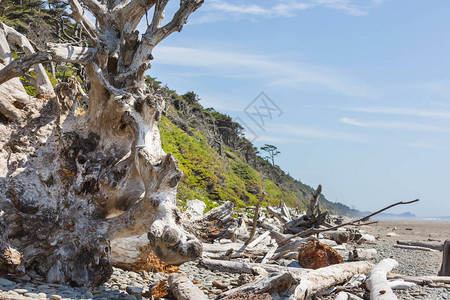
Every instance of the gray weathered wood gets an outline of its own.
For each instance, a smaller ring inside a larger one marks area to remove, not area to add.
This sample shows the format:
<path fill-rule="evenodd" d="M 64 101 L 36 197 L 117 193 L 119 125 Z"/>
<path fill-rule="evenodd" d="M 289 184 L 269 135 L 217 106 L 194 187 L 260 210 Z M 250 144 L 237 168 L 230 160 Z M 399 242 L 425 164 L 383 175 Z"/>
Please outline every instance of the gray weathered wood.
<path fill-rule="evenodd" d="M 441 266 L 440 270 L 438 274 L 440 276 L 450 276 L 450 239 L 445 241 L 444 246 L 443 253 L 443 257 Z"/>
<path fill-rule="evenodd" d="M 388 258 L 383 260 L 374 267 L 370 273 L 369 279 L 365 282 L 370 291 L 370 300 L 394 300 L 398 299 L 394 293 L 389 285 L 386 277 L 389 272 L 399 264 L 396 260 Z"/>
<path fill-rule="evenodd" d="M 270 273 L 278 272 L 282 272 L 282 271 L 294 273 L 303 274 L 310 271 L 309 269 L 289 267 L 280 266 L 276 265 L 269 264 L 251 263 L 232 261 L 215 260 L 211 259 L 202 258 L 199 263 L 202 266 L 211 270 L 221 270 L 225 272 L 239 273 L 243 273 L 252 274 L 252 268 L 256 267 L 260 267 Z"/>
<path fill-rule="evenodd" d="M 402 241 L 398 240 L 397 243 L 397 244 L 401 245 L 416 246 L 427 248 L 434 249 L 434 250 L 443 251 L 444 245 L 444 243 L 443 242 L 431 241 L 427 242 L 423 241 Z"/>
<path fill-rule="evenodd" d="M 169 287 L 172 292 L 178 300 L 205 300 L 209 298 L 197 287 L 187 278 L 178 274 L 171 274 L 168 279 Z"/>

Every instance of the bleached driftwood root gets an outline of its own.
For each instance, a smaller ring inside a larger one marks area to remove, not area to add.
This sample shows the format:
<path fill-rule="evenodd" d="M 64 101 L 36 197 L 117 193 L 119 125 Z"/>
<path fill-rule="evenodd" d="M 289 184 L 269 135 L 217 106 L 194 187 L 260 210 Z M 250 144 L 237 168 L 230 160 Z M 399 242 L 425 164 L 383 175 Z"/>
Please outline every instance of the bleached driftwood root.
<path fill-rule="evenodd" d="M 165 7 L 169 1 L 115 1 L 69 0 L 72 16 L 88 33 L 92 47 L 77 47 L 65 44 L 48 45 L 48 50 L 35 52 L 24 36 L 0 22 L 0 58 L 5 66 L 0 69 L 0 117 L 2 129 L 0 133 L 0 209 L 4 214 L 0 221 L 3 225 L 0 247 L 13 253 L 0 263 L 0 272 L 16 271 L 12 276 L 21 276 L 20 272 L 28 273 L 48 282 L 74 285 L 94 286 L 106 281 L 112 273 L 110 257 L 112 241 L 146 234 L 149 246 L 158 257 L 170 264 L 178 264 L 201 257 L 202 244 L 181 227 L 180 212 L 176 206 L 177 185 L 182 175 L 176 159 L 162 150 L 158 126 L 165 100 L 144 82 L 145 71 L 149 69 L 154 47 L 170 34 L 181 30 L 189 15 L 203 4 L 203 0 L 182 0 L 172 19 L 162 23 Z M 38 64 L 47 62 L 67 62 L 84 65 L 90 84 L 88 107 L 83 115 L 73 115 L 77 102 L 76 95 L 81 93 L 74 80 L 59 84 L 55 96 L 44 69 Z M 21 83 L 18 79 L 32 68 L 37 76 L 38 91 L 50 95 L 39 101 L 27 95 L 23 87 L 15 89 Z M 135 30 L 141 20 L 153 6 L 153 18 L 142 35 Z M 12 60 L 8 43 L 24 48 L 25 56 Z M 91 12 L 95 22 L 88 16 L 87 9 Z"/>
<path fill-rule="evenodd" d="M 178 300 L 205 300 L 209 298 L 186 277 L 179 275 L 171 274 L 168 279 L 169 287 L 172 292 Z"/>
<path fill-rule="evenodd" d="M 444 244 L 443 255 L 442 263 L 441 268 L 438 274 L 440 276 L 450 276 L 450 240 L 446 240 Z"/>
<path fill-rule="evenodd" d="M 292 300 L 304 300 L 318 292 L 323 291 L 332 286 L 345 282 L 357 274 L 367 274 L 374 266 L 369 262 L 351 262 L 347 263 L 333 265 L 308 272 L 305 276 L 301 276 L 300 283 L 296 288 L 293 294 L 290 298 Z"/>
<path fill-rule="evenodd" d="M 370 273 L 369 279 L 366 282 L 367 286 L 370 291 L 370 300 L 394 300 L 398 299 L 394 293 L 389 285 L 386 277 L 389 272 L 399 264 L 396 260 L 388 258 L 383 260 L 374 267 Z"/>

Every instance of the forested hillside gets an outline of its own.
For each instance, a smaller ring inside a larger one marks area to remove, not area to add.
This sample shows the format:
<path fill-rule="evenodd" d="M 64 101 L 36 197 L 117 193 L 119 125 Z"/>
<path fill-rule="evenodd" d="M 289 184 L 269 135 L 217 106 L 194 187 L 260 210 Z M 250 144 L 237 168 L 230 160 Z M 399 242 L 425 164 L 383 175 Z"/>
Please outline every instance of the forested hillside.
<path fill-rule="evenodd" d="M 163 149 L 176 157 L 184 174 L 178 186 L 178 196 L 181 206 L 186 200 L 200 199 L 206 202 L 209 207 L 213 207 L 220 201 L 232 201 L 239 207 L 255 204 L 265 192 L 265 204 L 277 205 L 282 202 L 290 206 L 304 208 L 313 188 L 291 177 L 278 167 L 273 165 L 261 157 L 257 148 L 244 137 L 243 127 L 230 117 L 211 108 L 204 108 L 195 92 L 190 92 L 180 95 L 166 87 L 161 86 L 160 82 L 148 76 L 146 81 L 155 94 L 160 94 L 166 100 L 166 107 L 159 123 Z M 28 37 L 36 49 L 45 49 L 45 42 L 74 43 L 85 43 L 85 33 L 81 26 L 76 25 L 70 21 L 65 10 L 66 4 L 60 1 L 47 1 L 32 0 L 28 1 L 4 1 L 0 3 L 0 19 Z M 65 81 L 71 76 L 75 76 L 87 92 L 89 86 L 82 67 L 67 63 L 52 63 L 44 66 L 56 85 L 58 81 Z M 343 214 L 354 214 L 358 212 L 342 204 L 329 202 L 323 195 L 320 200 L 324 209 Z M 30 72 L 21 79 L 26 82 L 35 75 Z M 35 91 L 31 85 L 27 92 L 35 96 Z"/>

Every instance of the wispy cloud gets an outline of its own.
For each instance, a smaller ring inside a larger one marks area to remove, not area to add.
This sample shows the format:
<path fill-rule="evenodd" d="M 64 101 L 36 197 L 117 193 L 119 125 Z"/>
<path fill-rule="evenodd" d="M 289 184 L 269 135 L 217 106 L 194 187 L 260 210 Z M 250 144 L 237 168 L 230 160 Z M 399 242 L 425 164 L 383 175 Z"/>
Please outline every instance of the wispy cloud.
<path fill-rule="evenodd" d="M 160 46 L 162 47 L 155 48 L 154 55 L 157 59 L 156 63 L 161 64 L 183 66 L 187 66 L 192 68 L 189 72 L 195 72 L 192 67 L 200 68 L 203 73 L 205 69 L 212 71 L 217 76 L 229 78 L 239 78 L 265 80 L 267 85 L 274 85 L 293 88 L 308 88 L 317 86 L 331 90 L 338 93 L 357 97 L 368 98 L 376 97 L 372 91 L 358 83 L 342 72 L 329 68 L 307 64 L 303 64 L 293 61 L 283 61 L 274 57 L 225 51 L 210 49 Z"/>
<path fill-rule="evenodd" d="M 385 2 L 387 0 L 300 0 L 286 0 L 264 1 L 248 1 L 244 4 L 241 3 L 237 4 L 227 0 L 212 0 L 207 2 L 203 10 L 207 14 L 219 12 L 237 18 L 242 18 L 246 17 L 250 18 L 261 17 L 267 18 L 282 17 L 294 17 L 300 12 L 309 9 L 324 7 L 330 9 L 339 11 L 352 16 L 364 16 L 368 14 L 369 10 Z M 214 21 L 214 18 L 203 18 L 203 21 Z M 199 21 L 194 20 L 195 24 Z"/>
<path fill-rule="evenodd" d="M 326 140 L 337 140 L 359 142 L 364 143 L 368 143 L 369 141 L 361 136 L 350 133 L 332 130 L 321 128 L 305 126 L 286 124 L 272 124 L 270 128 L 268 129 L 268 133 L 274 134 L 280 138 L 286 136 L 295 141 L 301 138 L 323 139 Z"/>
<path fill-rule="evenodd" d="M 395 115 L 402 115 L 418 117 L 450 119 L 450 111 L 440 111 L 424 110 L 413 108 L 388 107 L 387 107 L 353 107 L 349 108 L 343 108 L 344 111 L 350 111 L 370 113 L 388 114 Z"/>
<path fill-rule="evenodd" d="M 342 118 L 339 120 L 343 123 L 359 127 L 372 128 L 389 129 L 412 130 L 420 131 L 435 132 L 450 133 L 450 128 L 439 126 L 430 125 L 410 122 L 385 121 L 359 121 L 354 119 L 348 118 Z"/>

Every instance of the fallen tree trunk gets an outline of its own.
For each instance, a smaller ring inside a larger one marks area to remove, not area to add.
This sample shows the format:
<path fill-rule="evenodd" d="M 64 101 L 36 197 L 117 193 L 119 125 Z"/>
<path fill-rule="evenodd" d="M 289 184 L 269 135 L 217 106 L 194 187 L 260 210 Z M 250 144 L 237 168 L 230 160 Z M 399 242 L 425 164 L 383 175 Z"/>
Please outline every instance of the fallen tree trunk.
<path fill-rule="evenodd" d="M 450 284 L 450 276 L 418 276 L 416 277 L 412 276 L 392 275 L 388 275 L 387 278 L 390 279 L 401 279 L 408 282 L 412 282 L 417 284 L 420 285 L 426 285 L 430 283 L 441 283 Z"/>
<path fill-rule="evenodd" d="M 309 269 L 290 267 L 286 267 L 277 265 L 270 264 L 252 263 L 242 262 L 228 261 L 208 259 L 202 258 L 199 262 L 200 265 L 208 269 L 213 270 L 221 270 L 226 272 L 239 273 L 244 273 L 251 274 L 253 273 L 252 269 L 256 267 L 261 268 L 270 273 L 285 272 L 289 272 L 294 273 L 303 274 L 310 271 Z"/>
<path fill-rule="evenodd" d="M 172 292 L 178 300 L 206 300 L 209 298 L 185 276 L 171 274 L 168 279 L 169 287 Z"/>
<path fill-rule="evenodd" d="M 365 282 L 370 291 L 370 300 L 394 300 L 398 299 L 394 293 L 389 285 L 386 277 L 389 272 L 399 264 L 396 260 L 387 258 L 383 260 L 374 267 L 370 273 L 369 279 Z"/>
<path fill-rule="evenodd" d="M 395 245 L 392 247 L 397 248 L 411 250 L 427 251 L 430 252 L 438 252 L 438 250 L 430 249 L 432 248 L 418 246 L 402 245 Z"/>
<path fill-rule="evenodd" d="M 425 248 L 428 248 L 440 251 L 443 251 L 444 245 L 444 243 L 440 242 L 432 242 L 414 241 L 402 241 L 398 240 L 397 243 L 399 245 L 417 246 Z"/>
<path fill-rule="evenodd" d="M 308 272 L 306 275 L 300 277 L 300 283 L 296 288 L 293 294 L 289 299 L 296 300 L 303 300 L 314 295 L 315 293 L 326 290 L 331 286 L 342 283 L 348 280 L 356 274 L 366 274 L 373 268 L 373 264 L 366 262 L 352 262 L 334 265 L 333 265 Z"/>

